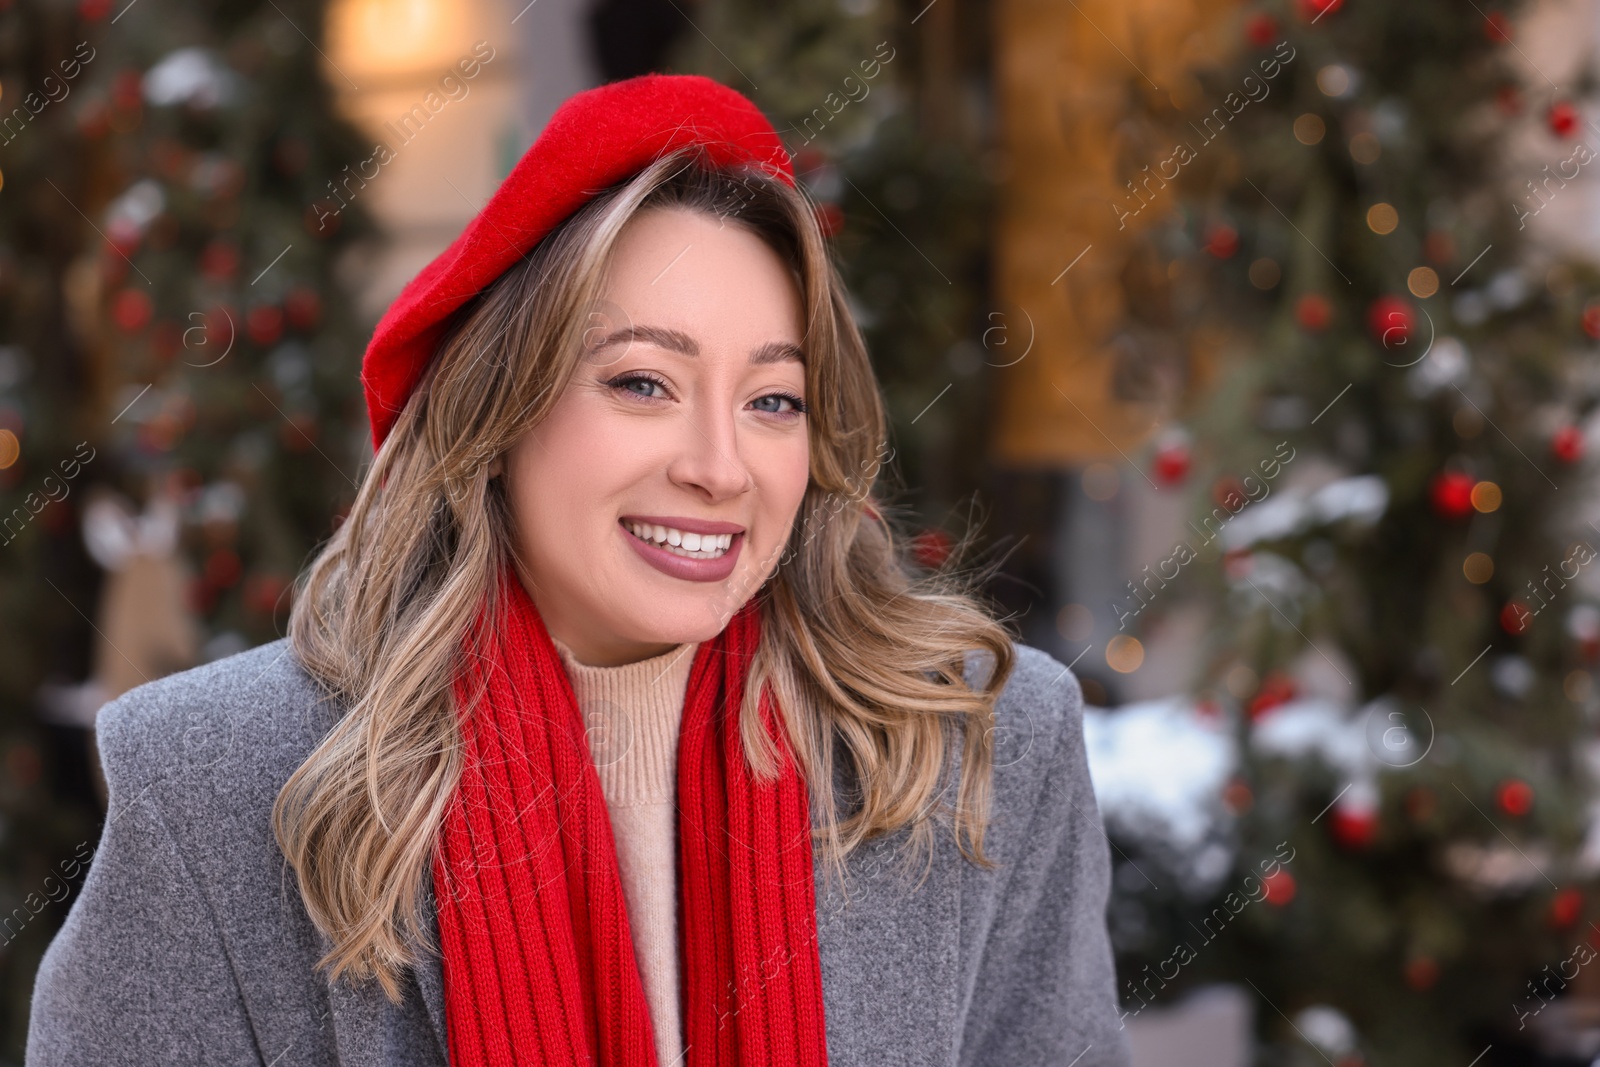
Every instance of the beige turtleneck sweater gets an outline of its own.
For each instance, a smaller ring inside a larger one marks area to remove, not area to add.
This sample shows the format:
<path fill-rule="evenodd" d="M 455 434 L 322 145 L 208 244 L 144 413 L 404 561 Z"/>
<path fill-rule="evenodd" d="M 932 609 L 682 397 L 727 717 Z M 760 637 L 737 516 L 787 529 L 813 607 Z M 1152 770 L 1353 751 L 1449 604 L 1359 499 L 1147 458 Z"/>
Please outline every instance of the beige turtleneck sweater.
<path fill-rule="evenodd" d="M 689 675 L 697 645 L 685 644 L 654 658 L 615 667 L 598 667 L 578 663 L 569 647 L 554 640 L 586 724 L 615 839 L 631 934 L 654 1031 L 658 1063 L 663 1067 L 678 1065 L 684 1052 L 679 993 L 676 778 L 679 731 Z"/>

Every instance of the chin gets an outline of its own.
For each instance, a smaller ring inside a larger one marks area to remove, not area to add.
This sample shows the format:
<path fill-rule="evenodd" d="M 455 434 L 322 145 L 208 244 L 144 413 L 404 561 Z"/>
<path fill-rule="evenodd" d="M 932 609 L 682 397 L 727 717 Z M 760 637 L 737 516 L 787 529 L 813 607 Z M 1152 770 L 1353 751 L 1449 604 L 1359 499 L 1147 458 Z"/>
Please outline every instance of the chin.
<path fill-rule="evenodd" d="M 738 609 L 748 600 L 748 596 L 736 598 L 732 591 L 741 587 L 731 580 L 714 594 L 673 598 L 665 595 L 647 598 L 651 609 L 649 616 L 638 620 L 637 640 L 654 643 L 700 643 L 710 640 L 721 633 Z"/>

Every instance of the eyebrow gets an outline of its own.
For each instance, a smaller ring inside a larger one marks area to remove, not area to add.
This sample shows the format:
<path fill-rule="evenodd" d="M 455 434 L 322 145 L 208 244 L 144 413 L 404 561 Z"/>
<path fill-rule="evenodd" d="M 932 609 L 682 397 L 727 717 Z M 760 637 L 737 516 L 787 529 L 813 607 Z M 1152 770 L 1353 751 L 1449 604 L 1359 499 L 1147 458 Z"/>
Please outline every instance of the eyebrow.
<path fill-rule="evenodd" d="M 607 334 L 589 350 L 591 354 L 614 345 L 639 341 L 692 357 L 700 356 L 700 349 L 695 339 L 679 330 L 645 325 L 622 327 Z M 805 363 L 805 354 L 799 346 L 786 341 L 769 341 L 757 347 L 750 353 L 750 364 L 757 365 L 777 363 L 791 360 Z"/>

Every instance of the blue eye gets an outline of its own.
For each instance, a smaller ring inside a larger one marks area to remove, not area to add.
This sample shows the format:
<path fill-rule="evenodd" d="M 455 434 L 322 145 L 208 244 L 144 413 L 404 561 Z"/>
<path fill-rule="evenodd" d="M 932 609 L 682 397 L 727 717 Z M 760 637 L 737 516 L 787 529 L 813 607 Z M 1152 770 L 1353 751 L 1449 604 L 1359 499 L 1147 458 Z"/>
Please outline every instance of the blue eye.
<path fill-rule="evenodd" d="M 657 387 L 665 389 L 665 383 L 660 379 L 644 373 L 636 372 L 617 377 L 606 383 L 609 387 L 630 393 L 641 398 L 648 399 L 653 398 L 653 389 Z M 647 388 L 642 391 L 633 387 L 642 383 Z"/>
<path fill-rule="evenodd" d="M 790 393 L 779 392 L 770 394 L 759 399 L 756 403 L 772 400 L 787 401 L 792 407 L 791 411 L 778 411 L 770 409 L 766 409 L 769 413 L 796 416 L 804 414 L 808 411 L 808 406 L 802 398 Z"/>

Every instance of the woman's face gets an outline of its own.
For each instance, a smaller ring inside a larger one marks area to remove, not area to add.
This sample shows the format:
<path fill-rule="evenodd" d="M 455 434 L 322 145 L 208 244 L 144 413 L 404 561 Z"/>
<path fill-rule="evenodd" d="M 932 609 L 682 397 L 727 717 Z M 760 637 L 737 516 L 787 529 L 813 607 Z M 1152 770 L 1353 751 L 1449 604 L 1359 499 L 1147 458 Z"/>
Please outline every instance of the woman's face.
<path fill-rule="evenodd" d="M 712 639 L 766 579 L 788 538 L 809 478 L 801 297 L 788 269 L 762 240 L 740 225 L 683 209 L 650 209 L 635 217 L 621 234 L 605 296 L 606 313 L 592 318 L 583 358 L 548 418 L 532 428 L 508 451 L 504 468 L 526 584 L 549 630 L 584 663 L 612 666 L 658 655 L 679 644 Z"/>

